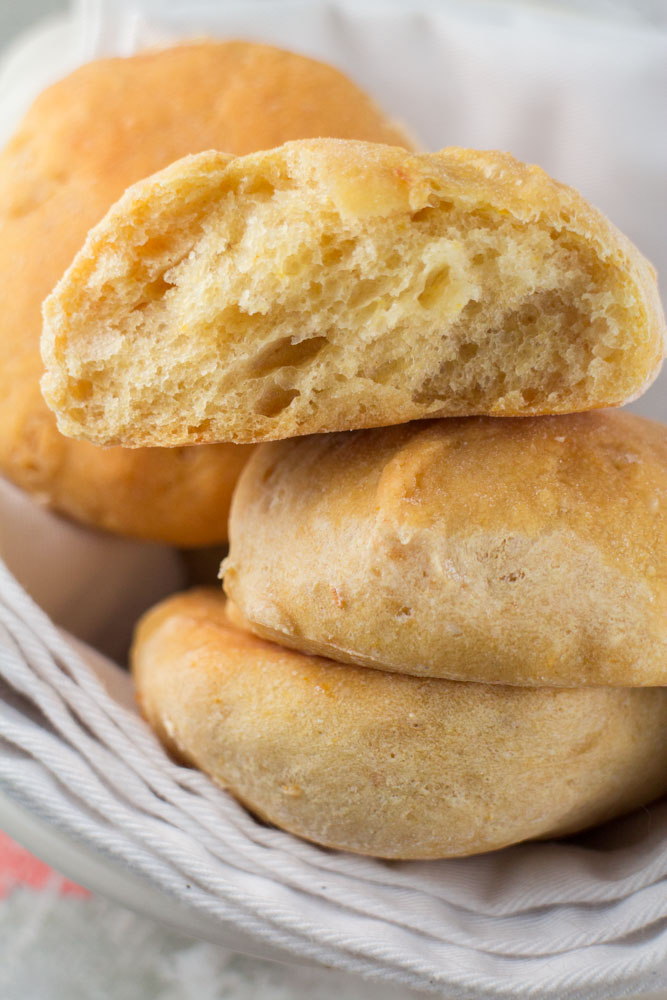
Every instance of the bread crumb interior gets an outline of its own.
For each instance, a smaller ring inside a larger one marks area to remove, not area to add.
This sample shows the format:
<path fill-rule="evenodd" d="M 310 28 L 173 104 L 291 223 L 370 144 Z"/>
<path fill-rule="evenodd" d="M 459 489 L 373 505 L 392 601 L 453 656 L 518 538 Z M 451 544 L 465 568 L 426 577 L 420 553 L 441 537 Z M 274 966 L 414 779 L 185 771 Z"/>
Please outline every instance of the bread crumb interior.
<path fill-rule="evenodd" d="M 77 378 L 70 391 L 90 420 L 137 421 L 156 429 L 186 420 L 182 433 L 201 438 L 218 422 L 251 426 L 251 436 L 272 436 L 284 411 L 291 411 L 297 424 L 312 418 L 325 398 L 327 411 L 363 426 L 408 403 L 418 417 L 441 413 L 531 413 L 586 408 L 594 399 L 625 392 L 618 365 L 635 345 L 623 332 L 636 305 L 620 271 L 614 280 L 622 294 L 611 294 L 608 262 L 604 268 L 592 249 L 566 228 L 522 223 L 492 207 L 469 210 L 445 197 L 434 182 L 429 204 L 405 217 L 342 215 L 325 190 L 305 189 L 274 169 L 267 177 L 257 173 L 194 212 L 187 206 L 166 235 L 149 236 L 150 220 L 130 233 L 132 270 L 116 267 L 112 249 L 95 300 L 95 322 L 80 324 L 76 346 Z M 628 385 L 634 384 L 636 363 L 629 362 Z"/>

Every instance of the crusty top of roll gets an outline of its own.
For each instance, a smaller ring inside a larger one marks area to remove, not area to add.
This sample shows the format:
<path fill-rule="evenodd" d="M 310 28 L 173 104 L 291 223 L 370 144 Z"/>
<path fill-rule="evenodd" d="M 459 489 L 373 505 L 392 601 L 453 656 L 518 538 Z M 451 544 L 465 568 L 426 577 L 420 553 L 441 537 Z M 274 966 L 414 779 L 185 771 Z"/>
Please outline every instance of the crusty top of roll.
<path fill-rule="evenodd" d="M 231 554 L 223 564 L 225 589 L 255 632 L 295 648 L 369 666 L 417 675 L 520 685 L 667 685 L 667 428 L 625 412 L 603 411 L 557 418 L 444 420 L 348 434 L 327 435 L 263 445 L 253 456 L 239 482 L 230 519 Z"/>
<path fill-rule="evenodd" d="M 203 42 L 86 64 L 39 95 L 0 159 L 0 472 L 66 514 L 111 530 L 190 546 L 224 540 L 230 494 L 247 453 L 227 448 L 133 453 L 97 449 L 62 437 L 38 387 L 43 368 L 39 350 L 41 304 L 71 262 L 90 229 L 131 184 L 187 154 L 215 147 L 241 154 L 296 138 L 329 135 L 398 143 L 407 141 L 365 94 L 337 70 L 313 60 L 267 46 L 241 42 Z"/>
<path fill-rule="evenodd" d="M 47 372 L 41 385 L 64 433 L 106 444 L 138 445 L 275 439 L 318 432 L 387 425 L 430 416 L 551 414 L 620 404 L 641 393 L 658 371 L 663 356 L 665 327 L 653 269 L 623 235 L 573 190 L 504 153 L 455 149 L 419 155 L 385 145 L 337 140 L 309 140 L 241 158 L 210 152 L 183 160 L 130 189 L 91 234 L 66 275 L 45 304 L 42 349 Z"/>

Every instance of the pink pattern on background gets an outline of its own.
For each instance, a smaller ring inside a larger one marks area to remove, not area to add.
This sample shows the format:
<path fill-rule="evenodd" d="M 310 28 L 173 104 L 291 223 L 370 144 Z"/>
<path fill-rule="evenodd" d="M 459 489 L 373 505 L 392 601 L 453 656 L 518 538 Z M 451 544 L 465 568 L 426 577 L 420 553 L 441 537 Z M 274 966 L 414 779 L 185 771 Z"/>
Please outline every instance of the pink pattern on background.
<path fill-rule="evenodd" d="M 90 892 L 67 879 L 33 856 L 0 830 L 0 899 L 6 898 L 16 886 L 28 886 L 37 890 L 47 890 L 62 895 L 70 895 L 89 898 Z"/>

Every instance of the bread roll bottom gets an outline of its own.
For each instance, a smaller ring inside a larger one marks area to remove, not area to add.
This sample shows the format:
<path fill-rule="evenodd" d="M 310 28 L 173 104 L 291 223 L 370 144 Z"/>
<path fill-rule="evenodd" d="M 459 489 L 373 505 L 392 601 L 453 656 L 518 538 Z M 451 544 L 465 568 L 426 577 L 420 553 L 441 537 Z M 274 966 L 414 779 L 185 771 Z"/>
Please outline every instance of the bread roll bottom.
<path fill-rule="evenodd" d="M 338 849 L 393 859 L 445 858 L 484 852 L 530 838 L 568 834 L 619 815 L 652 800 L 667 789 L 667 689 L 519 688 L 419 678 L 347 665 L 289 650 L 251 635 L 233 623 L 223 596 L 213 591 L 197 590 L 172 597 L 149 612 L 139 624 L 132 656 L 139 701 L 144 714 L 170 750 L 205 771 L 259 817 L 303 838 Z"/>

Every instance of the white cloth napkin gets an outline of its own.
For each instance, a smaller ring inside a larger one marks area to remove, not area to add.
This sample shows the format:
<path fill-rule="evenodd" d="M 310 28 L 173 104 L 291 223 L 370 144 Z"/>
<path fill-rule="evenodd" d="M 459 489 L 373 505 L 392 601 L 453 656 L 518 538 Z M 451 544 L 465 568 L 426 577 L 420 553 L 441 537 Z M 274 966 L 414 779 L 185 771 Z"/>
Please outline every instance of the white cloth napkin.
<path fill-rule="evenodd" d="M 293 956 L 463 1000 L 530 997 L 542 1000 L 604 1000 L 667 986 L 667 804 L 662 803 L 574 840 L 523 845 L 481 857 L 437 862 L 387 863 L 324 850 L 258 823 L 205 776 L 172 763 L 134 712 L 101 686 L 94 673 L 119 677 L 93 650 L 69 642 L 0 565 L 0 789 L 74 841 L 100 852 L 208 921 L 212 929 L 233 926 L 255 942 L 255 951 Z M 337 63 L 412 127 L 428 147 L 450 143 L 507 148 L 525 158 L 540 161 L 562 179 L 576 184 L 618 222 L 667 271 L 667 253 L 657 206 L 667 174 L 667 153 L 661 117 L 667 85 L 667 36 L 621 9 L 608 21 L 497 3 L 316 3 L 248 0 L 244 3 L 88 2 L 70 28 L 63 24 L 16 50 L 0 76 L 0 123 L 21 110 L 16 88 L 10 106 L 2 103 L 12 80 L 23 81 L 25 100 L 38 75 L 41 86 L 67 63 L 187 35 L 241 36 L 279 43 Z M 664 383 L 640 409 L 666 419 Z"/>

